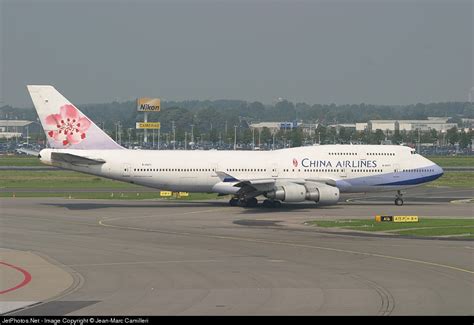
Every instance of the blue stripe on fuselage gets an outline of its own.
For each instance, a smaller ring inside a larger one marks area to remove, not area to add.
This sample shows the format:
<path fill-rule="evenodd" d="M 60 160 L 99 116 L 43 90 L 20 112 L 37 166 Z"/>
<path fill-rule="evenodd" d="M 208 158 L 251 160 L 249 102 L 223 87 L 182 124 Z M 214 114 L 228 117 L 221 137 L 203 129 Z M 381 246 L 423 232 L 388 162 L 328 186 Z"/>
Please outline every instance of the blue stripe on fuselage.
<path fill-rule="evenodd" d="M 400 181 L 386 183 L 378 184 L 373 185 L 375 186 L 381 186 L 402 185 L 415 185 L 435 180 L 443 175 L 443 173 L 439 173 L 437 174 L 431 175 L 417 178 L 413 178 Z"/>
<path fill-rule="evenodd" d="M 394 186 L 405 186 L 416 185 L 432 181 L 442 176 L 444 171 L 435 164 L 434 166 L 429 166 L 421 167 L 409 172 L 407 171 L 403 171 L 381 174 L 369 175 L 360 177 L 356 177 L 343 180 L 338 180 L 338 187 L 343 188 L 360 187 L 375 186 L 373 187 Z M 434 172 L 424 172 L 420 175 L 419 171 L 425 169 L 434 169 Z"/>
<path fill-rule="evenodd" d="M 238 182 L 239 180 L 233 177 L 225 177 L 223 181 L 224 182 Z"/>

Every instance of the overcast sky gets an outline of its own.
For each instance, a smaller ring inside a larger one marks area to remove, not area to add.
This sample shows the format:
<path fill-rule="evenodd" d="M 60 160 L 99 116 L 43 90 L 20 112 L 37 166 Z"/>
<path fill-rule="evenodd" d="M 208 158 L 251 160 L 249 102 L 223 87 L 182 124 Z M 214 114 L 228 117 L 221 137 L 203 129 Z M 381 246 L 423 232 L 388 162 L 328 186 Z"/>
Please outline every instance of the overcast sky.
<path fill-rule="evenodd" d="M 474 0 L 414 1 L 294 1 L 244 0 L 208 1 L 157 1 L 0 0 L 1 39 L 0 84 L 0 104 L 31 107 L 31 101 L 25 88 L 26 84 L 52 84 L 74 103 L 99 103 L 132 99 L 142 96 L 155 96 L 167 100 L 204 99 L 238 99 L 271 103 L 281 97 L 295 102 L 344 104 L 349 103 L 402 104 L 467 100 L 469 89 L 474 86 L 473 31 Z"/>

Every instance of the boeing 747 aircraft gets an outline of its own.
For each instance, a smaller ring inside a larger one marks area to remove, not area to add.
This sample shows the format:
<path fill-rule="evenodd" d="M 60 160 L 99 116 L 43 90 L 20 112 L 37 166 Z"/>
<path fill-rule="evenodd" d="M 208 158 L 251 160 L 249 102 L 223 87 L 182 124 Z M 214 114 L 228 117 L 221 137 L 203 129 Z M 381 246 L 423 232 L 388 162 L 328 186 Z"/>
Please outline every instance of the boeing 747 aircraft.
<path fill-rule="evenodd" d="M 403 205 L 402 190 L 434 180 L 443 175 L 443 170 L 433 162 L 416 153 L 412 148 L 395 145 L 326 145 L 283 149 L 271 151 L 233 151 L 131 150 L 121 147 L 53 87 L 48 85 L 29 85 L 28 89 L 47 137 L 50 148 L 41 150 L 39 157 L 43 163 L 63 168 L 163 190 L 195 192 L 212 192 L 232 196 L 229 205 L 256 206 L 260 197 L 264 197 L 263 206 L 279 207 L 282 202 L 294 202 L 313 201 L 320 205 L 329 205 L 338 203 L 340 193 L 396 191 L 395 205 Z"/>

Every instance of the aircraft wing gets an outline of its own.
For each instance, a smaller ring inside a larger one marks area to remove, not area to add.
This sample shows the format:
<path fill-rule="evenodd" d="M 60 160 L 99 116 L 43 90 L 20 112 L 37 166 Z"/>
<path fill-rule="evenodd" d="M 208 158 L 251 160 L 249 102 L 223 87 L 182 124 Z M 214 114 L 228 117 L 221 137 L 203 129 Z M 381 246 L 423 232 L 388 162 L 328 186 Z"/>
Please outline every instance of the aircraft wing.
<path fill-rule="evenodd" d="M 329 178 L 277 178 L 237 178 L 226 172 L 220 171 L 215 171 L 223 183 L 234 183 L 233 186 L 240 188 L 236 194 L 245 196 L 246 197 L 254 197 L 270 191 L 274 190 L 276 186 L 291 183 L 299 184 L 303 185 L 307 182 L 316 182 L 331 186 L 336 186 L 336 180 Z"/>
<path fill-rule="evenodd" d="M 106 160 L 85 157 L 77 155 L 66 153 L 52 152 L 51 155 L 51 160 L 57 162 L 62 162 L 69 163 L 73 165 L 97 165 L 104 164 Z"/>

